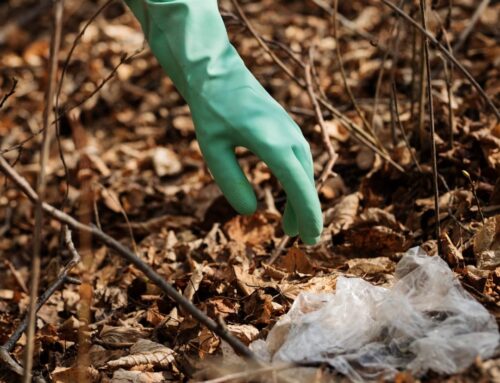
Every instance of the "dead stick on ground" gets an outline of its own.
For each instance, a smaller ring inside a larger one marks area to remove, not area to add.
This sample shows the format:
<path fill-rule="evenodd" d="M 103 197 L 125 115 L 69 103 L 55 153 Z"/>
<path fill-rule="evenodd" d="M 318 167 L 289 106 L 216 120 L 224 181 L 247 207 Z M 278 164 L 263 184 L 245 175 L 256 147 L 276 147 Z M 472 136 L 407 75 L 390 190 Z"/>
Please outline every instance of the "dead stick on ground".
<path fill-rule="evenodd" d="M 23 383 L 29 383 L 32 379 L 32 374 L 34 345 L 36 326 L 36 306 L 40 276 L 41 256 L 40 258 L 41 249 L 43 218 L 43 214 L 42 205 L 45 194 L 45 169 L 47 164 L 50 141 L 49 128 L 49 121 L 53 105 L 54 90 L 57 73 L 57 58 L 59 50 L 62 26 L 62 21 L 63 5 L 62 0 L 59 0 L 54 3 L 54 24 L 50 47 L 48 84 L 45 96 L 45 108 L 43 114 L 43 131 L 40 158 L 40 166 L 37 183 L 37 193 L 40 199 L 36 202 L 35 211 L 34 245 L 30 271 L 31 275 L 30 282 L 30 299 L 28 313 L 27 340 L 24 356 L 24 370 Z"/>
<path fill-rule="evenodd" d="M 138 268 L 169 297 L 173 300 L 194 318 L 228 343 L 233 349 L 247 358 L 255 360 L 254 353 L 238 339 L 226 331 L 220 328 L 215 321 L 210 318 L 196 307 L 163 278 L 131 251 L 116 240 L 95 227 L 83 224 L 67 214 L 46 203 L 42 203 L 42 207 L 45 213 L 57 220 L 67 225 L 72 229 L 88 232 L 94 237 L 110 248 L 114 250 L 123 258 Z M 10 166 L 4 157 L 0 155 L 0 170 L 16 184 L 33 203 L 38 203 L 39 197 L 26 180 Z"/>
<path fill-rule="evenodd" d="M 437 49 L 443 53 L 445 57 L 455 65 L 476 89 L 492 110 L 499 121 L 500 121 L 500 112 L 494 104 L 490 97 L 485 92 L 466 68 L 454 57 L 452 52 L 448 51 L 443 45 L 438 42 L 436 38 L 421 26 L 407 14 L 394 4 L 387 0 L 380 0 L 408 22 L 417 30 L 422 34 L 426 36 L 429 42 L 433 44 Z"/>
<path fill-rule="evenodd" d="M 439 210 L 439 194 L 438 179 L 437 156 L 435 134 L 434 112 L 432 91 L 431 76 L 429 52 L 429 40 L 424 36 L 424 53 L 426 66 L 427 84 L 426 83 L 427 91 L 428 106 L 430 121 L 431 143 L 432 159 L 433 181 L 435 215 L 436 215 L 435 232 L 436 239 L 440 244 L 440 233 Z M 420 0 L 420 8 L 422 15 L 422 26 L 424 31 L 427 31 L 426 12 L 426 7 L 425 0 Z"/>

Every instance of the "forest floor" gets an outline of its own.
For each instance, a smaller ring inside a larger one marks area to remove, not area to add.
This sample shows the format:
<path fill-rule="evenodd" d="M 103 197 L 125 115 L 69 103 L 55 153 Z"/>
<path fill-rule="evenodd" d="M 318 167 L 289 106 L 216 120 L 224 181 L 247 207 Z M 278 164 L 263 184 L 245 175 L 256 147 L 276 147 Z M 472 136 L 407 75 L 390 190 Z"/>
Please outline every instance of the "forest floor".
<path fill-rule="evenodd" d="M 189 109 L 148 48 L 138 23 L 122 1 L 113 1 L 96 14 L 105 1 L 65 1 L 56 82 L 58 87 L 59 141 L 51 133 L 44 200 L 81 221 L 91 223 L 127 247 L 207 315 L 226 324 L 228 331 L 246 344 L 265 337 L 301 291 L 323 292 L 334 291 L 338 276 L 360 277 L 379 286 L 391 286 L 396 263 L 408 249 L 421 245 L 430 255 L 438 253 L 435 220 L 439 221 L 441 254 L 467 291 L 500 321 L 500 125 L 491 107 L 466 77 L 431 44 L 429 48 L 433 119 L 428 108 L 421 34 L 378 0 L 339 2 L 337 31 L 332 27 L 333 1 L 240 1 L 248 22 L 229 0 L 218 2 L 231 40 L 252 72 L 296 120 L 311 146 L 317 179 L 330 159 L 322 136 L 324 132 L 338 155 L 331 173 L 319 190 L 326 225 L 318 246 L 305 246 L 294 238 L 286 239 L 280 225 L 285 199 L 283 190 L 264 164 L 248 150 L 238 147 L 238 159 L 258 195 L 259 211 L 251 216 L 239 216 L 227 203 L 206 168 L 197 143 Z M 221 339 L 182 310 L 154 283 L 104 243 L 73 230 L 73 240 L 83 261 L 70 270 L 70 279 L 50 297 L 38 313 L 33 370 L 39 381 L 161 382 L 221 376 L 235 371 L 223 362 L 236 356 Z M 31 185 L 36 186 L 43 124 L 53 12 L 49 1 L 14 0 L 0 3 L 0 152 Z M 444 47 L 452 46 L 455 58 L 469 71 L 495 105 L 500 106 L 499 2 L 478 10 L 479 1 L 464 0 L 449 2 L 438 0 L 426 11 L 428 29 Z M 16 184 L 0 174 L 0 344 L 5 344 L 28 310 L 30 263 L 34 245 L 35 209 Z M 46 215 L 42 229 L 40 295 L 49 287 L 72 256 L 62 237 L 62 222 Z M 404 372 L 395 379 L 400 382 L 421 381 L 475 382 L 500 380 L 500 357 L 477 362 L 462 373 L 445 377 L 430 373 L 418 379 Z M 24 334 L 9 354 L 21 363 L 27 341 Z M 317 381 L 341 380 L 324 368 L 315 369 Z M 405 2 L 404 10 L 420 23 L 418 2 Z M 0 365 L 0 381 L 15 382 L 17 375 Z M 439 187 L 439 215 L 435 214 L 434 177 Z M 433 168 L 433 141 L 436 147 L 437 175 Z M 321 119 L 312 103 L 320 99 Z M 312 67 L 312 80 L 305 75 Z M 275 53 L 273 58 L 261 45 Z"/>

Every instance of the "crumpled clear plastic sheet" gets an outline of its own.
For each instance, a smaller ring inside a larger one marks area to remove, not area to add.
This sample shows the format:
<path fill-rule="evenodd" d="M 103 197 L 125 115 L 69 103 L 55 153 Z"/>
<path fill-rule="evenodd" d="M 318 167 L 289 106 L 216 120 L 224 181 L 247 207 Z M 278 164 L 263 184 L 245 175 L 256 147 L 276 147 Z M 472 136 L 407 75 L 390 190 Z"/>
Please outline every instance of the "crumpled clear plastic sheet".
<path fill-rule="evenodd" d="M 270 362 L 324 362 L 354 381 L 366 381 L 393 378 L 398 371 L 408 370 L 417 377 L 429 370 L 444 374 L 459 372 L 472 364 L 478 355 L 484 359 L 492 356 L 499 344 L 499 334 L 497 325 L 492 315 L 463 288 L 445 262 L 437 256 L 431 257 L 419 248 L 413 248 L 406 253 L 397 265 L 395 275 L 396 281 L 391 288 L 377 287 L 359 278 L 338 277 L 335 292 L 318 294 L 304 292 L 299 295 L 288 313 L 280 319 L 270 332 L 266 341 L 260 340 L 251 343 L 251 349 L 261 358 Z"/>

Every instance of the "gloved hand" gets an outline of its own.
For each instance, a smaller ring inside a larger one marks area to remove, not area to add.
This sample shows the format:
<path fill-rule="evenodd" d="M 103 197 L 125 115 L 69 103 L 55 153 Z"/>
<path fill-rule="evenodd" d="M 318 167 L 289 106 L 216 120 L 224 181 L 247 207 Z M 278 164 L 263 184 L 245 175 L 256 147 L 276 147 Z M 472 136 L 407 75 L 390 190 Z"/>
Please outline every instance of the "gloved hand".
<path fill-rule="evenodd" d="M 230 44 L 224 24 L 219 12 L 216 0 L 124 0 L 140 22 L 152 51 L 190 107 L 200 148 L 209 169 L 230 204 L 241 214 L 253 214 L 258 203 L 252 187 L 238 164 L 234 151 L 235 146 L 246 147 L 264 161 L 283 186 L 287 199 L 283 220 L 283 228 L 286 234 L 293 236 L 299 234 L 304 243 L 313 244 L 318 241 L 323 225 L 320 203 L 315 189 L 312 157 L 309 146 L 300 129 L 282 107 L 265 90 L 246 67 L 234 47 Z"/>

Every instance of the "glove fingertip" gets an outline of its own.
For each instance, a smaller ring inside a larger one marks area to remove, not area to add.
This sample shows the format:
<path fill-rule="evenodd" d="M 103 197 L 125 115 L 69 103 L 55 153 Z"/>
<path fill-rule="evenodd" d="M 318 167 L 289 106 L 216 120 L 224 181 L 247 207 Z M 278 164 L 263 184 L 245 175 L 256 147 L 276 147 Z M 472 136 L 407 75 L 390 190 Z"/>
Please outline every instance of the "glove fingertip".
<path fill-rule="evenodd" d="M 233 188 L 225 193 L 227 199 L 232 206 L 239 214 L 244 215 L 250 215 L 254 214 L 257 209 L 257 200 L 254 192 L 251 186 L 246 179 L 245 179 L 239 187 Z"/>
<path fill-rule="evenodd" d="M 302 242 L 307 245 L 314 245 L 318 243 L 321 237 L 320 234 L 319 236 L 313 237 L 305 237 L 307 236 L 301 237 Z"/>

